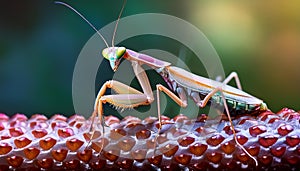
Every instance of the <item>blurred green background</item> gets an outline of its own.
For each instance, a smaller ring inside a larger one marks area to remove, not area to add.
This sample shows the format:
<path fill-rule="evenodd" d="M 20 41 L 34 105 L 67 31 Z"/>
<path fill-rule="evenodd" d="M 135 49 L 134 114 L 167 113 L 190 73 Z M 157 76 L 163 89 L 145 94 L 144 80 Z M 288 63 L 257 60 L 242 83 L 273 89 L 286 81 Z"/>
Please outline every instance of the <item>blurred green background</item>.
<path fill-rule="evenodd" d="M 127 16 L 140 13 L 164 13 L 184 19 L 198 27 L 206 35 L 213 45 L 221 58 L 226 74 L 232 71 L 238 72 L 244 90 L 266 101 L 270 109 L 277 111 L 284 107 L 288 107 L 299 111 L 300 78 L 300 1 L 294 1 L 219 1 L 210 1 L 194 0 L 190 1 L 174 0 L 154 0 L 150 1 L 128 0 L 123 15 Z M 3 0 L 0 7 L 0 112 L 11 115 L 18 112 L 28 114 L 41 113 L 49 116 L 58 113 L 69 115 L 74 113 L 72 101 L 72 75 L 76 60 L 82 48 L 86 42 L 95 32 L 75 14 L 63 6 L 55 5 L 53 1 L 31 0 L 27 1 Z M 83 13 L 96 27 L 100 28 L 116 19 L 121 8 L 122 0 L 82 1 L 65 1 Z M 180 45 L 174 45 L 161 41 L 159 37 L 144 36 L 121 43 L 131 49 L 139 50 L 161 46 L 176 54 Z M 101 85 L 101 81 L 97 85 L 98 90 Z"/>

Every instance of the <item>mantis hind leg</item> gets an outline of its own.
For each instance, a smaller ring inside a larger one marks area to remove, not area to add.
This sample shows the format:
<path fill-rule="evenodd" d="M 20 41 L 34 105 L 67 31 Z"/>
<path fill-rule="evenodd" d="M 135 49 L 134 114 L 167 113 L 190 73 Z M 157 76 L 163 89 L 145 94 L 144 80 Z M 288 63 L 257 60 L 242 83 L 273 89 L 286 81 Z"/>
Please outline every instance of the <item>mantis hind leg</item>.
<path fill-rule="evenodd" d="M 223 89 L 220 87 L 215 89 L 206 95 L 204 99 L 202 100 L 199 98 L 192 97 L 194 98 L 194 100 L 198 99 L 197 105 L 202 108 L 204 108 L 209 100 L 213 97 L 212 96 L 219 92 L 220 92 L 221 96 L 227 116 L 229 120 L 232 131 L 233 131 L 234 139 L 238 146 L 251 158 L 255 161 L 257 167 L 258 164 L 257 159 L 254 158 L 238 141 L 236 137 L 236 133 L 234 127 L 229 111 L 226 101 L 226 100 L 223 93 Z M 158 114 L 159 124 L 158 133 L 155 138 L 156 141 L 157 139 L 162 126 L 161 119 L 159 93 L 161 91 L 165 93 L 180 106 L 182 107 L 186 107 L 187 105 L 187 103 L 185 93 L 180 87 L 176 90 L 179 96 L 180 97 L 177 96 L 172 92 L 168 89 L 162 85 L 159 84 L 155 87 L 157 87 L 157 96 Z"/>
<path fill-rule="evenodd" d="M 249 157 L 255 161 L 256 166 L 258 166 L 258 162 L 257 159 L 252 156 L 238 141 L 236 136 L 236 132 L 234 128 L 234 127 L 229 111 L 224 94 L 223 93 L 223 89 L 221 87 L 217 87 L 219 88 L 216 88 L 206 95 L 204 99 L 197 103 L 198 106 L 202 108 L 206 106 L 207 102 L 212 98 L 212 96 L 219 92 L 220 92 L 220 96 L 222 99 L 223 104 L 226 112 L 226 114 L 229 120 L 231 128 L 233 133 L 234 139 L 236 143 Z"/>
<path fill-rule="evenodd" d="M 242 87 L 237 73 L 235 72 L 231 72 L 223 81 L 222 83 L 224 84 L 228 84 L 232 79 L 235 79 L 236 85 L 238 88 L 238 89 L 242 90 Z"/>

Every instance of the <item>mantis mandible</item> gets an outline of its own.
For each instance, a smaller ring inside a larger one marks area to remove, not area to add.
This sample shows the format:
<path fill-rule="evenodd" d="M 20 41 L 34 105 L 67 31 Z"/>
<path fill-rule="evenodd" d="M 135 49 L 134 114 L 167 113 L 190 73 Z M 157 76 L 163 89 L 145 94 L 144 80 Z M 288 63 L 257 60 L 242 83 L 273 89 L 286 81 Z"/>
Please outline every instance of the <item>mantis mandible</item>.
<path fill-rule="evenodd" d="M 103 104 L 109 103 L 118 108 L 132 108 L 144 105 L 149 105 L 154 101 L 154 97 L 147 74 L 146 73 L 142 66 L 146 65 L 150 67 L 160 74 L 167 84 L 168 88 L 160 84 L 156 85 L 157 110 L 159 126 L 157 135 L 158 135 L 162 126 L 160 107 L 160 92 L 163 92 L 173 100 L 181 107 L 187 107 L 187 97 L 191 98 L 200 108 L 204 108 L 208 102 L 214 103 L 220 106 L 223 106 L 226 114 L 230 122 L 235 141 L 242 150 L 258 164 L 257 160 L 237 141 L 236 133 L 230 116 L 235 116 L 244 113 L 250 114 L 268 110 L 267 105 L 261 100 L 243 91 L 241 85 L 239 78 L 236 72 L 233 72 L 221 82 L 213 80 L 197 75 L 175 66 L 173 66 L 168 62 L 160 60 L 145 54 L 139 53 L 124 47 L 118 47 L 114 46 L 114 40 L 118 24 L 126 2 L 125 0 L 115 25 L 111 46 L 109 46 L 107 42 L 99 31 L 80 13 L 68 4 L 61 2 L 54 2 L 63 5 L 69 8 L 76 13 L 96 31 L 107 46 L 102 52 L 103 57 L 109 61 L 111 69 L 116 72 L 123 59 L 127 60 L 132 63 L 132 68 L 143 90 L 141 91 L 115 80 L 106 81 L 102 86 L 97 95 L 94 106 L 94 111 L 92 115 L 92 125 L 97 114 L 103 127 L 103 133 L 104 135 Z M 106 89 L 112 89 L 118 94 L 109 95 L 105 95 Z M 227 84 L 234 79 L 238 88 L 233 87 Z"/>

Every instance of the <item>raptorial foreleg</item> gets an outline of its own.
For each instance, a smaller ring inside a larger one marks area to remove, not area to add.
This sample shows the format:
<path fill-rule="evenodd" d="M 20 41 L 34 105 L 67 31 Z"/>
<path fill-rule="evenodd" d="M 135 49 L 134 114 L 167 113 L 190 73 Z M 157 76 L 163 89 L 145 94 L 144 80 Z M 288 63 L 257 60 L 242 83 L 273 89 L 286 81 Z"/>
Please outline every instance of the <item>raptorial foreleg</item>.
<path fill-rule="evenodd" d="M 149 101 L 149 99 L 146 94 L 143 93 L 129 86 L 118 81 L 112 80 L 105 82 L 104 84 L 99 91 L 95 101 L 94 110 L 94 111 L 91 118 L 92 120 L 92 124 L 90 130 L 91 132 L 92 130 L 92 138 L 94 135 L 95 130 L 94 127 L 94 121 L 97 114 L 103 129 L 102 134 L 103 136 L 105 133 L 103 115 L 103 104 L 108 103 L 109 103 L 118 108 L 125 108 L 123 109 L 136 107 L 142 105 L 147 105 L 151 103 L 153 101 Z M 119 94 L 109 95 L 104 95 L 106 91 L 109 88 L 113 90 Z"/>

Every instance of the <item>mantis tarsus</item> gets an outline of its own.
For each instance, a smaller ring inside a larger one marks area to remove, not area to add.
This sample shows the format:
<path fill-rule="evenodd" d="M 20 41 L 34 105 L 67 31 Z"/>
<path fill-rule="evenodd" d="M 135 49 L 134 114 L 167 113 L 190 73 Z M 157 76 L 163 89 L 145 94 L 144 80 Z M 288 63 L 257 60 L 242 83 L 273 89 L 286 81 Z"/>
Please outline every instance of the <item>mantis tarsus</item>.
<path fill-rule="evenodd" d="M 141 65 L 147 65 L 153 69 L 163 77 L 169 88 L 159 84 L 156 85 L 157 93 L 157 106 L 159 125 L 157 136 L 159 135 L 162 125 L 160 107 L 160 99 L 159 95 L 162 91 L 173 100 L 181 107 L 187 107 L 187 97 L 192 98 L 198 107 L 203 108 L 210 102 L 211 102 L 224 107 L 227 116 L 230 122 L 235 141 L 240 148 L 250 157 L 255 161 L 256 165 L 258 165 L 257 160 L 247 152 L 245 148 L 237 141 L 236 134 L 231 118 L 231 116 L 239 115 L 241 113 L 249 113 L 249 114 L 267 110 L 266 104 L 261 100 L 243 91 L 237 73 L 233 72 L 222 82 L 220 82 L 197 75 L 175 66 L 171 66 L 171 63 L 157 59 L 148 55 L 139 53 L 125 48 L 126 47 L 114 47 L 114 41 L 115 35 L 120 18 L 126 2 L 125 0 L 114 29 L 112 41 L 112 46 L 110 47 L 102 35 L 87 19 L 71 6 L 62 2 L 55 2 L 69 8 L 79 15 L 83 19 L 97 32 L 107 46 L 102 52 L 103 56 L 108 60 L 113 71 L 117 71 L 119 64 L 125 59 L 131 62 L 133 70 L 143 90 L 141 91 L 115 80 L 111 80 L 104 83 L 99 91 L 95 101 L 94 110 L 92 117 L 92 123 L 97 115 L 103 125 L 103 135 L 104 133 L 103 108 L 103 104 L 109 103 L 119 108 L 133 108 L 142 105 L 149 105 L 154 101 L 154 97 L 147 74 Z M 105 95 L 105 93 L 108 88 L 112 89 L 118 94 L 109 95 Z M 233 79 L 235 79 L 237 89 L 227 84 Z"/>

